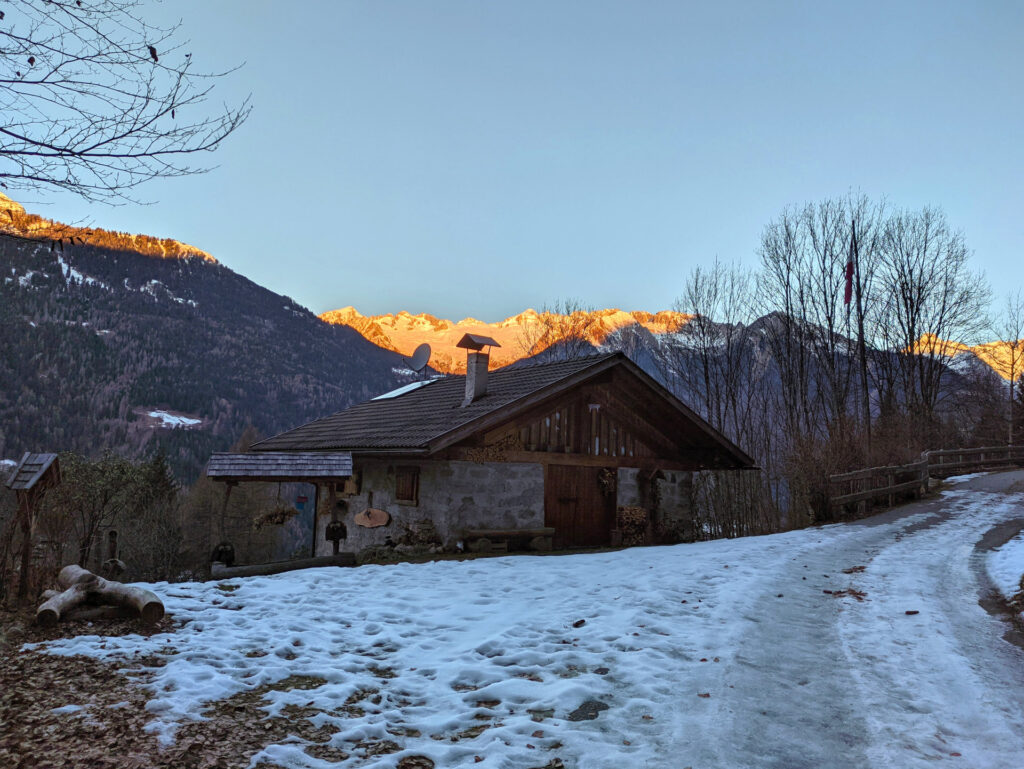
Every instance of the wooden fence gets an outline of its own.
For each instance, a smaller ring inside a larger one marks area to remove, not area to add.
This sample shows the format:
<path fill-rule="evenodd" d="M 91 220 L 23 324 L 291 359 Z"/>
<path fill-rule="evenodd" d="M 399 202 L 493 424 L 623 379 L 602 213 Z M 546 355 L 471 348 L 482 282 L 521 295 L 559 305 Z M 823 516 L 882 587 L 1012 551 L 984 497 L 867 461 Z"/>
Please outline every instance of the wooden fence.
<path fill-rule="evenodd" d="M 882 501 L 882 506 L 891 506 L 909 497 L 918 498 L 927 491 L 930 476 L 943 478 L 964 473 L 1015 466 L 1024 466 L 1024 446 L 1002 446 L 965 449 L 935 450 L 924 452 L 918 461 L 904 465 L 870 468 L 830 476 L 830 506 L 833 511 L 841 511 L 848 506 L 856 504 L 858 514 L 866 512 L 867 504 Z"/>

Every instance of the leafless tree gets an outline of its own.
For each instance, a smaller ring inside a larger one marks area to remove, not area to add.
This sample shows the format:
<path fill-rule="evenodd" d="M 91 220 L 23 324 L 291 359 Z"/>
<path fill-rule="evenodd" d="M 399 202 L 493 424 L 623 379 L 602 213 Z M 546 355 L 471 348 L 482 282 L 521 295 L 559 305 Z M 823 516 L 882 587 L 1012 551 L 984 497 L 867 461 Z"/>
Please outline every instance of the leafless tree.
<path fill-rule="evenodd" d="M 1014 395 L 1015 384 L 1024 372 L 1024 292 L 1018 290 L 1006 297 L 998 322 L 997 332 L 999 341 L 995 345 L 994 355 L 996 364 L 1002 369 L 1002 373 L 1008 378 L 1008 426 L 1007 439 L 1009 445 L 1013 445 L 1015 437 L 1015 423 L 1017 419 L 1016 399 Z"/>
<path fill-rule="evenodd" d="M 943 391 L 943 379 L 951 360 L 964 344 L 976 343 L 987 327 L 986 312 L 991 295 L 984 277 L 970 268 L 968 250 L 962 233 L 951 230 L 941 209 L 925 208 L 919 211 L 899 211 L 888 218 L 879 248 L 878 293 L 886 299 L 880 306 L 884 312 L 877 321 L 897 358 L 903 395 L 921 427 L 932 428 Z"/>
<path fill-rule="evenodd" d="M 750 344 L 749 325 L 754 319 L 754 277 L 751 272 L 737 265 L 727 266 L 716 260 L 709 270 L 698 266 L 690 274 L 674 309 L 691 317 L 678 333 L 668 338 L 670 368 L 667 378 L 684 400 L 699 412 L 717 429 L 745 446 L 751 446 L 760 434 L 754 414 L 756 409 L 758 386 L 764 376 L 764 368 Z"/>
<path fill-rule="evenodd" d="M 594 308 L 586 305 L 576 298 L 564 298 L 543 306 L 537 314 L 536 321 L 524 326 L 518 340 L 525 357 L 538 357 L 542 360 L 554 360 L 578 358 L 591 352 L 600 330 Z"/>
<path fill-rule="evenodd" d="M 738 265 L 726 266 L 717 260 L 710 268 L 694 268 L 674 309 L 689 316 L 689 321 L 676 332 L 658 340 L 668 369 L 662 373 L 676 394 L 708 420 L 713 426 L 757 458 L 763 473 L 697 473 L 694 478 L 692 505 L 698 531 L 707 536 L 737 536 L 774 530 L 778 522 L 774 496 L 769 490 L 773 475 L 773 433 L 770 414 L 774 405 L 765 356 L 750 325 L 755 318 L 754 289 L 755 275 Z"/>
<path fill-rule="evenodd" d="M 856 357 L 859 376 L 861 423 L 864 431 L 866 456 L 872 456 L 872 423 L 873 417 L 871 375 L 876 366 L 873 343 L 874 336 L 875 278 L 877 274 L 879 245 L 886 214 L 886 201 L 873 203 L 865 195 L 851 196 L 846 201 L 851 230 L 850 257 L 853 268 L 851 279 L 851 295 L 847 310 L 848 316 L 852 312 L 856 337 Z"/>
<path fill-rule="evenodd" d="M 851 228 L 845 201 L 838 198 L 783 212 L 778 219 L 767 226 L 762 236 L 760 254 L 762 263 L 761 302 L 767 312 L 775 311 L 772 322 L 766 325 L 767 337 L 780 371 L 782 381 L 781 392 L 788 436 L 824 436 L 847 429 L 854 370 L 851 365 L 850 316 L 844 303 L 845 278 Z"/>
<path fill-rule="evenodd" d="M 89 199 L 125 200 L 132 189 L 153 178 L 196 174 L 209 169 L 193 160 L 199 154 L 214 150 L 243 123 L 250 111 L 249 100 L 213 113 L 202 111 L 216 81 L 226 73 L 207 73 L 196 70 L 186 40 L 180 39 L 180 25 L 162 28 L 144 21 L 138 0 L 8 0 L 0 13 L 0 138 L 0 182 L 4 187 L 65 189 Z"/>

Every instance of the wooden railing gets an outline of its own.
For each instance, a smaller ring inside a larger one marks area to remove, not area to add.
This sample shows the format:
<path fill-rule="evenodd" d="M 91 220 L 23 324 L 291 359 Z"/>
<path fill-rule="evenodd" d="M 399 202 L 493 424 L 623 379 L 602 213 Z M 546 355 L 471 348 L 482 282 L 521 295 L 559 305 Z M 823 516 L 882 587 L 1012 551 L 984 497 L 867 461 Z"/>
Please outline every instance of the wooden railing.
<path fill-rule="evenodd" d="M 924 456 L 928 462 L 930 476 L 943 477 L 984 469 L 1024 465 L 1024 446 L 1003 446 L 966 449 L 936 450 L 925 452 Z"/>
<path fill-rule="evenodd" d="M 918 461 L 904 465 L 870 468 L 830 476 L 830 506 L 833 511 L 840 511 L 850 505 L 856 504 L 858 513 L 865 514 L 868 502 L 875 503 L 882 499 L 884 506 L 891 506 L 907 497 L 918 498 L 927 491 L 929 477 L 947 477 L 968 472 L 1014 466 L 1024 466 L 1024 446 L 1003 446 L 966 449 L 936 450 L 924 452 Z"/>

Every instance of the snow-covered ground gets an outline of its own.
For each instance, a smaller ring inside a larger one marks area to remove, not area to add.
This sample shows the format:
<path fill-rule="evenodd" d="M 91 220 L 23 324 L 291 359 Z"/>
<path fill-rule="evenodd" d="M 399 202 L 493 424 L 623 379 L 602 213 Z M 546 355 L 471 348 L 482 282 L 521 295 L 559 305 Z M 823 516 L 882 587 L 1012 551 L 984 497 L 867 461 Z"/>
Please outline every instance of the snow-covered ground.
<path fill-rule="evenodd" d="M 188 428 L 202 423 L 202 419 L 188 417 L 180 414 L 176 414 L 161 410 L 152 410 L 147 412 L 148 416 L 161 421 L 162 426 L 169 429 Z"/>
<path fill-rule="evenodd" d="M 221 582 L 152 585 L 182 628 L 155 636 L 78 637 L 38 647 L 53 654 L 91 654 L 130 669 L 154 658 L 150 727 L 170 742 L 179 723 L 199 717 L 205 703 L 294 676 L 313 676 L 315 688 L 267 692 L 269 716 L 291 704 L 315 709 L 314 724 L 336 730 L 330 742 L 352 755 L 337 765 L 310 756 L 299 738 L 268 746 L 253 756 L 291 767 L 394 767 L 403 756 L 428 755 L 439 767 L 541 767 L 558 757 L 569 767 L 815 767 L 930 767 L 942 759 L 967 768 L 1024 766 L 1024 653 L 1002 639 L 1005 623 L 980 607 L 976 542 L 994 526 L 1020 515 L 1024 495 L 1005 493 L 988 477 L 958 483 L 940 499 L 860 522 L 762 537 L 584 555 L 498 558 L 410 565 L 318 569 Z M 395 741 L 401 750 L 389 755 L 367 755 L 356 743 L 384 739 Z"/>
<path fill-rule="evenodd" d="M 1018 535 L 999 548 L 990 553 L 987 563 L 988 572 L 993 582 L 1003 596 L 1009 599 L 1023 591 L 1022 579 L 1024 579 L 1024 535 Z"/>

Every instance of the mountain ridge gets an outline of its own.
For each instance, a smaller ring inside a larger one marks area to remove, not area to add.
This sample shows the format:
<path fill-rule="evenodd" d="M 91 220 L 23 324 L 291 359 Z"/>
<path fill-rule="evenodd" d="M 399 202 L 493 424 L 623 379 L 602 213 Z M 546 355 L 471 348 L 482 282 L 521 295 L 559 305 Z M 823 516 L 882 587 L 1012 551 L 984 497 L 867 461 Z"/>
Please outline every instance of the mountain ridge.
<path fill-rule="evenodd" d="M 169 259 L 167 249 L 114 248 L 102 239 L 54 241 L 37 230 L 36 237 L 5 233 L 0 226 L 0 437 L 0 457 L 17 458 L 25 451 L 74 451 L 90 455 L 107 450 L 139 458 L 161 449 L 181 481 L 195 480 L 212 451 L 227 450 L 250 426 L 266 436 L 343 409 L 410 381 L 400 356 L 377 347 L 351 328 L 326 324 L 290 298 L 268 290 L 214 260 L 188 252 Z M 142 241 L 108 241 L 128 246 Z"/>
<path fill-rule="evenodd" d="M 470 317 L 457 321 L 442 319 L 428 313 L 413 314 L 406 311 L 365 317 L 352 305 L 320 314 L 319 318 L 327 323 L 352 327 L 370 341 L 379 346 L 408 357 L 419 344 L 430 343 L 432 351 L 430 366 L 441 373 L 465 373 L 465 353 L 454 345 L 466 333 L 490 336 L 502 345 L 491 350 L 492 365 L 498 367 L 514 363 L 565 341 L 567 336 L 579 333 L 586 342 L 596 347 L 602 345 L 614 333 L 624 328 L 637 325 L 656 335 L 679 331 L 693 316 L 673 311 L 624 311 L 617 308 L 598 310 L 581 310 L 568 314 L 546 311 L 538 312 L 531 308 L 497 322 L 490 323 Z"/>
<path fill-rule="evenodd" d="M 167 258 L 196 258 L 213 263 L 217 263 L 213 256 L 199 248 L 170 238 L 158 238 L 153 236 L 127 233 L 99 228 L 88 228 L 65 224 L 27 212 L 21 204 L 0 192 L 0 233 L 32 241 L 49 242 L 53 250 L 63 250 L 65 245 L 83 244 L 125 251 L 130 251 L 152 257 Z"/>

